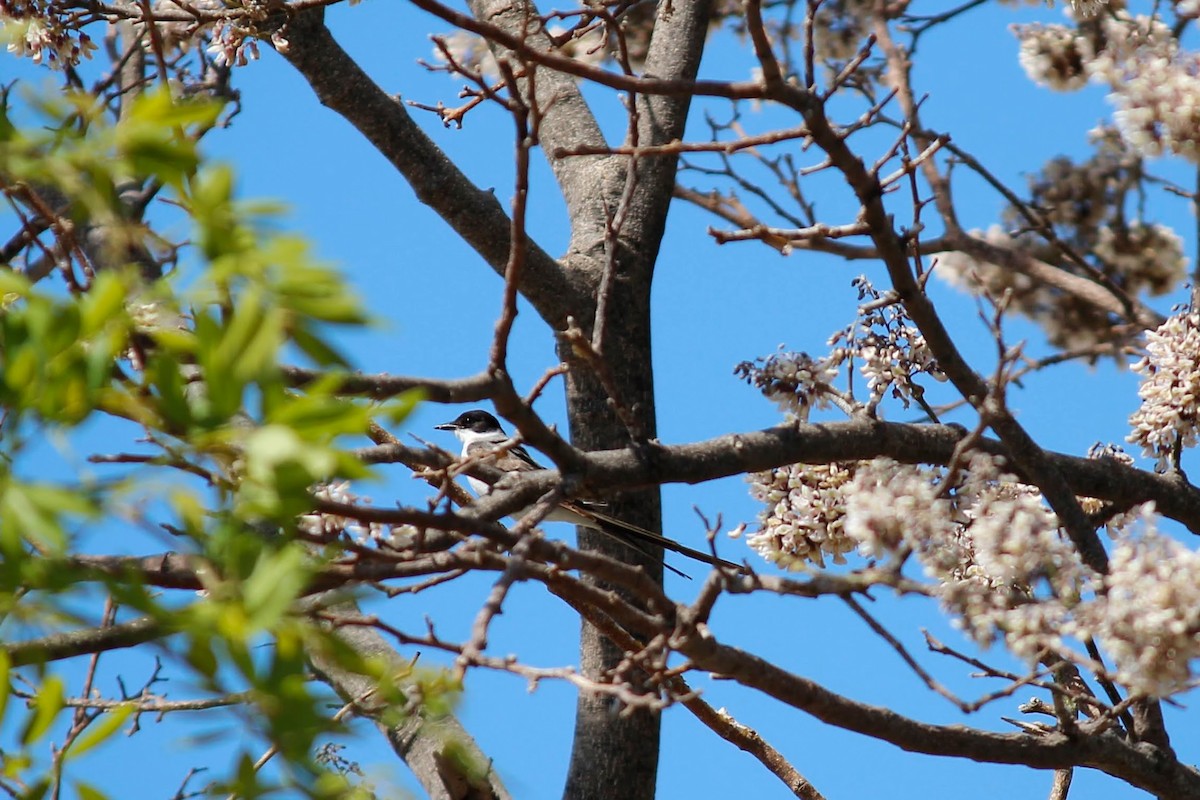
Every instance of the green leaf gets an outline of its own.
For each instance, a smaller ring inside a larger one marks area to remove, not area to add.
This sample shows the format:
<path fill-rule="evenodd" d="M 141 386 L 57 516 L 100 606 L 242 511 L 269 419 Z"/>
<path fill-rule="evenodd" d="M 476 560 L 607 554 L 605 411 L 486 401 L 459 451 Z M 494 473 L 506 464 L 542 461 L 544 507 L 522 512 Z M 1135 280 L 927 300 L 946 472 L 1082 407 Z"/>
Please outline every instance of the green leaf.
<path fill-rule="evenodd" d="M 417 388 L 406 391 L 397 397 L 382 403 L 377 411 L 384 416 L 387 421 L 394 425 L 404 422 L 425 398 L 425 393 L 423 388 Z"/>
<path fill-rule="evenodd" d="M 337 367 L 350 368 L 350 363 L 339 351 L 323 339 L 317 336 L 303 326 L 295 326 L 290 330 L 290 335 L 294 343 L 317 365 L 323 367 Z"/>
<path fill-rule="evenodd" d="M 62 553 L 66 544 L 66 537 L 54 507 L 47 509 L 39 504 L 36 497 L 30 493 L 28 486 L 14 482 L 9 482 L 0 495 L 0 523 L 6 531 L 6 539 L 10 535 L 29 540 L 42 549 L 55 553 Z"/>
<path fill-rule="evenodd" d="M 24 746 L 36 743 L 48 732 L 64 703 L 64 683 L 59 675 L 51 675 L 46 678 L 32 702 L 33 713 L 29 717 L 19 739 L 20 743 Z"/>
<path fill-rule="evenodd" d="M 98 722 L 94 722 L 87 730 L 71 747 L 68 753 L 69 757 L 74 758 L 82 755 L 108 739 L 121 727 L 134 711 L 134 704 L 128 703 L 105 712 Z"/>
<path fill-rule="evenodd" d="M 271 409 L 267 416 L 267 423 L 278 424 L 291 428 L 307 440 L 327 442 L 340 435 L 361 435 L 366 432 L 369 422 L 369 412 L 365 407 L 341 398 L 307 394 L 288 397 L 288 401 Z"/>
<path fill-rule="evenodd" d="M 106 271 L 97 275 L 92 287 L 80 300 L 81 335 L 85 337 L 93 336 L 104 326 L 123 314 L 126 299 L 131 290 L 129 279 L 121 273 Z"/>
<path fill-rule="evenodd" d="M 76 780 L 73 784 L 76 792 L 81 800 L 108 800 L 108 796 L 99 790 L 92 786 Z"/>
<path fill-rule="evenodd" d="M 219 664 L 213 649 L 210 637 L 201 632 L 188 629 L 188 644 L 187 661 L 200 675 L 211 680 L 216 674 Z"/>
<path fill-rule="evenodd" d="M 0 649 L 0 723 L 3 722 L 7 709 L 11 686 L 10 681 L 11 661 L 6 650 Z"/>
<path fill-rule="evenodd" d="M 13 142 L 17 137 L 17 129 L 10 120 L 8 112 L 7 92 L 0 94 L 0 144 L 7 144 Z"/>
<path fill-rule="evenodd" d="M 175 100 L 167 87 L 142 93 L 134 98 L 130 111 L 115 128 L 113 134 L 118 156 L 124 159 L 135 174 L 155 177 L 173 187 L 182 188 L 186 177 L 194 174 L 199 165 L 199 157 L 194 139 L 188 133 L 187 126 L 195 124 L 206 126 L 213 124 L 221 108 L 217 103 L 195 100 Z"/>
<path fill-rule="evenodd" d="M 191 182 L 191 212 L 198 229 L 198 242 L 205 257 L 211 260 L 236 249 L 237 235 L 236 215 L 233 206 L 233 173 L 227 166 L 219 165 L 200 172 Z"/>
<path fill-rule="evenodd" d="M 310 572 L 305 566 L 305 555 L 299 546 L 287 546 L 275 552 L 264 551 L 253 571 L 244 584 L 243 599 L 252 626 L 256 629 L 268 629 L 276 625 L 307 584 Z"/>

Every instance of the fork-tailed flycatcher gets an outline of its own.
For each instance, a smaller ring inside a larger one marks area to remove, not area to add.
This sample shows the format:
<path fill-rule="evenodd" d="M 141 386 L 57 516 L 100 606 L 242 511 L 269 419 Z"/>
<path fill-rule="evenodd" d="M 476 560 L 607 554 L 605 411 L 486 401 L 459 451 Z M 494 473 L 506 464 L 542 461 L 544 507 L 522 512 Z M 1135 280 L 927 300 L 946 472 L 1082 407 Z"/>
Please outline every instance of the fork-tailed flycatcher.
<path fill-rule="evenodd" d="M 453 421 L 435 426 L 437 430 L 452 431 L 463 444 L 461 457 L 478 459 L 507 473 L 535 471 L 545 469 L 531 458 L 522 446 L 512 443 L 496 418 L 485 410 L 472 410 L 463 413 Z M 600 513 L 582 501 L 565 500 L 545 516 L 544 520 L 565 522 L 596 530 L 635 547 L 640 543 L 653 544 L 698 561 L 743 572 L 743 567 L 712 555 L 685 546 L 673 540 L 648 530 Z M 491 487 L 483 481 L 468 475 L 468 481 L 477 494 L 486 494 Z M 529 509 L 513 513 L 514 518 L 523 516 Z M 666 568 L 681 575 L 685 575 L 664 562 Z"/>

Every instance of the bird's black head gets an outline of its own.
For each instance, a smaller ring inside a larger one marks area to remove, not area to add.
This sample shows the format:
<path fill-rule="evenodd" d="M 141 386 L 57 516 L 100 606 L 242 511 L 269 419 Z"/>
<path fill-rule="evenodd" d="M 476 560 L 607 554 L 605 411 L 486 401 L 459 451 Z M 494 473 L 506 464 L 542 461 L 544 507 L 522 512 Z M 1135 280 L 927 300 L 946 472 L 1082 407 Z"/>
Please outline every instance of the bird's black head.
<path fill-rule="evenodd" d="M 498 420 L 491 414 L 484 410 L 477 409 L 463 412 L 453 421 L 435 426 L 435 429 L 454 431 L 464 430 L 479 433 L 484 433 L 502 430 Z"/>

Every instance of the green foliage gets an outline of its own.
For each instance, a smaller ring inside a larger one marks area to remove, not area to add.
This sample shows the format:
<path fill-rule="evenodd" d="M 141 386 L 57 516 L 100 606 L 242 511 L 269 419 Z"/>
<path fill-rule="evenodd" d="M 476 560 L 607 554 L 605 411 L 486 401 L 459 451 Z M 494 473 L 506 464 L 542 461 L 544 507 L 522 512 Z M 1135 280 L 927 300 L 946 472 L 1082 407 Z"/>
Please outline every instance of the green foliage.
<path fill-rule="evenodd" d="M 91 293 L 64 300 L 36 292 L 20 275 L 0 273 L 0 290 L 7 306 L 0 316 L 0 352 L 4 353 L 0 378 L 0 404 L 14 412 L 34 414 L 48 422 L 73 425 L 83 421 L 97 406 L 106 387 L 111 383 L 114 363 L 127 346 L 132 329 L 123 301 L 131 291 L 127 275 L 107 273 L 98 276 Z M 10 429 L 20 417 L 5 420 Z"/>
<path fill-rule="evenodd" d="M 183 266 L 156 282 L 114 257 L 70 292 L 36 285 L 10 270 L 0 270 L 0 438 L 0 616 L 49 631 L 96 624 L 68 610 L 83 597 L 94 607 L 96 572 L 72 559 L 80 533 L 102 522 L 136 526 L 161 523 L 177 536 L 172 545 L 198 564 L 204 592 L 183 602 L 131 580 L 106 578 L 108 595 L 129 615 L 151 617 L 177 657 L 172 663 L 211 693 L 247 692 L 246 726 L 279 751 L 281 765 L 269 781 L 253 768 L 257 756 L 243 752 L 222 785 L 248 799 L 266 793 L 274 780 L 314 797 L 350 796 L 358 790 L 314 761 L 314 742 L 335 729 L 328 700 L 308 679 L 307 653 L 321 651 L 378 679 L 380 699 L 410 709 L 387 665 L 364 661 L 302 613 L 310 580 L 323 564 L 323 549 L 297 538 L 297 517 L 311 510 L 314 485 L 371 475 L 342 443 L 365 432 L 373 415 L 401 421 L 418 401 L 415 394 L 378 407 L 336 395 L 337 372 L 351 367 L 329 335 L 333 326 L 363 326 L 369 322 L 341 275 L 314 259 L 305 241 L 280 231 L 272 208 L 238 201 L 230 168 L 205 164 L 196 144 L 199 132 L 212 125 L 221 109 L 213 103 L 176 101 L 164 89 L 139 96 L 117 124 L 85 96 L 69 94 L 32 99 L 43 124 L 27 129 L 14 126 L 7 108 L 0 110 L 0 182 L 51 188 L 69 200 L 70 218 L 79 226 L 107 226 L 110 243 L 145 246 L 164 240 L 122 206 L 119 188 L 132 183 L 161 186 L 192 227 Z M 0 721 L 18 726 L 20 748 L 0 749 L 4 785 L 24 785 L 27 797 L 45 793 L 57 778 L 31 752 L 55 733 L 68 686 L 51 664 L 37 671 L 36 691 L 24 710 L 8 700 L 11 677 L 5 657 L 1 660 Z M 35 476 L 27 465 L 32 442 L 67 441 L 86 424 L 134 432 L 118 460 L 136 464 L 123 476 L 104 480 L 72 473 Z M 63 754 L 69 766 L 129 726 L 130 705 L 100 714 Z M 287 384 L 280 363 L 303 357 L 335 374 L 300 391 Z M 432 707 L 447 707 L 457 690 L 437 673 L 419 681 Z M 103 797 L 98 788 L 70 779 L 79 797 Z"/>

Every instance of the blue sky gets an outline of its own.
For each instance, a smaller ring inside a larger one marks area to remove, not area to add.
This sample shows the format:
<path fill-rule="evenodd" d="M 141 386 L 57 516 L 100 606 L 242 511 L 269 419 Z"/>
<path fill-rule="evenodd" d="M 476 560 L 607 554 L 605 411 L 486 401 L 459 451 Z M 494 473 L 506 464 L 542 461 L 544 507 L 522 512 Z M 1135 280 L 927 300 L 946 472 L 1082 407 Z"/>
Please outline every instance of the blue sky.
<path fill-rule="evenodd" d="M 205 139 L 207 154 L 236 165 L 243 197 L 281 198 L 292 207 L 286 223 L 311 238 L 321 256 L 339 264 L 383 326 L 342 340 L 362 370 L 450 377 L 472 374 L 484 366 L 502 281 L 430 211 L 418 203 L 400 176 L 349 125 L 324 108 L 283 60 L 268 52 L 236 75 L 245 106 L 231 129 Z M 669 219 L 653 297 L 660 439 L 680 443 L 775 424 L 776 408 L 732 375 L 735 363 L 771 353 L 778 345 L 822 354 L 828 335 L 852 321 L 857 298 L 849 281 L 862 272 L 884 287 L 882 267 L 801 253 L 787 257 L 755 244 L 714 245 L 704 232 L 715 220 L 680 203 Z M 1086 132 L 1111 111 L 1097 88 L 1064 95 L 1032 86 L 1018 65 L 1010 23 L 1060 19 L 1059 10 L 989 5 L 923 40 L 915 76 L 918 92 L 929 92 L 924 121 L 976 155 L 1014 189 L 1051 156 L 1086 154 Z M 719 602 L 712 626 L 718 636 L 859 700 L 937 723 L 962 722 L 1003 731 L 1024 694 L 966 718 L 931 693 L 847 608 L 835 601 L 728 597 Z M 1040 797 L 1048 792 L 1050 773 L 917 756 L 835 729 L 728 683 L 694 677 L 707 701 L 757 730 L 829 798 Z M 476 671 L 469 676 L 460 714 L 518 798 L 560 797 L 569 753 L 574 709 L 573 689 L 547 681 L 532 691 L 518 678 Z M 1032 378 L 1010 397 L 1020 419 L 1046 447 L 1081 455 L 1096 441 L 1121 442 L 1136 401 L 1136 380 L 1125 370 L 1068 366 Z M 328 12 L 336 36 L 386 90 L 423 103 L 454 102 L 455 82 L 417 67 L 416 58 L 431 59 L 430 32 L 445 32 L 445 25 L 403 4 L 368 1 Z M 124 797 L 168 797 L 191 765 L 220 762 L 245 731 L 229 719 L 223 728 L 188 720 L 164 723 L 88 758 L 88 779 Z M 680 707 L 665 713 L 660 797 L 788 797 L 788 791 L 750 758 L 708 732 Z M 514 653 L 535 666 L 561 666 L 576 662 L 578 618 L 534 584 L 515 588 L 493 630 L 491 653 Z M 432 115 L 412 112 L 473 180 L 506 200 L 512 195 L 510 127 L 503 115 L 485 108 L 471 114 L 464 130 L 444 129 Z M 664 489 L 664 532 L 694 545 L 704 530 L 692 506 L 727 523 L 753 522 L 758 510 L 739 479 Z M 998 688 L 922 651 L 920 626 L 951 643 L 960 637 L 926 602 L 894 601 L 881 591 L 871 609 L 943 681 L 970 698 Z M 419 631 L 430 616 L 444 638 L 462 638 L 491 584 L 484 575 L 380 607 L 397 625 Z M 936 283 L 933 296 L 978 369 L 989 371 L 994 349 L 971 301 Z M 550 331 L 524 306 L 514 334 L 512 372 L 525 387 L 556 361 Z M 567 236 L 561 204 L 543 163 L 536 162 L 530 219 L 532 232 L 547 252 L 562 252 Z M 380 781 L 419 790 L 368 725 L 345 751 Z M 743 80 L 751 68 L 740 42 L 722 34 L 710 43 L 703 76 Z M 965 224 L 984 228 L 998 216 L 1002 198 L 965 179 L 956 188 Z M 397 467 L 363 491 L 380 504 L 423 501 L 428 490 Z M 1152 195 L 1151 214 L 1186 235 L 1188 257 L 1196 256 L 1190 213 L 1180 201 Z M 1110 800 L 1141 795 L 1111 779 L 1081 770 L 1071 796 Z M 449 447 L 452 441 L 431 429 L 463 409 L 426 405 L 404 429 Z M 613 92 L 589 93 L 609 130 L 620 131 L 619 105 Z M 1028 340 L 1030 353 L 1044 352 L 1037 329 L 1015 320 L 1008 328 L 1009 341 Z M 1173 730 L 1183 761 L 1200 761 L 1197 742 L 1184 722 Z M 564 421 L 563 405 L 556 387 L 537 406 L 550 421 Z M 668 576 L 669 589 L 683 601 L 694 595 L 699 584 Z M 107 656 L 109 674 L 136 668 L 133 655 Z M 4 75 L 36 75 L 8 56 L 0 56 Z M 741 542 L 722 542 L 723 556 L 740 559 L 747 554 Z M 217 741 L 191 751 L 185 737 L 211 734 Z M 987 656 L 1000 666 L 1016 666 L 995 648 Z M 570 536 L 564 525 L 550 525 L 550 535 Z M 833 195 L 820 207 L 841 211 Z M 1155 163 L 1157 171 L 1180 170 L 1178 165 Z M 90 436 L 71 445 L 86 453 Z M 795 124 L 773 116 L 760 124 Z M 1177 296 L 1154 303 L 1164 312 Z"/>

